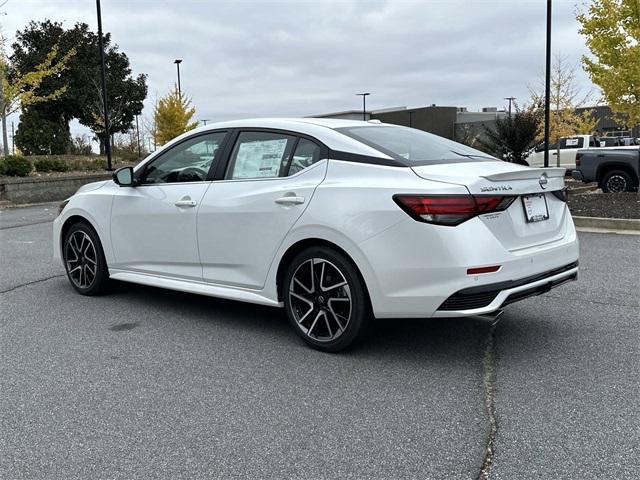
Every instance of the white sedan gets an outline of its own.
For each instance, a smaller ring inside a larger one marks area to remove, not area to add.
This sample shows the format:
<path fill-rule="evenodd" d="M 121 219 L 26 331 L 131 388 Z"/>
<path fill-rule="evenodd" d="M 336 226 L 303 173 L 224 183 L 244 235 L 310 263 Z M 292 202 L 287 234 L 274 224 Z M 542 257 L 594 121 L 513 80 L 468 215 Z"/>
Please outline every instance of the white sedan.
<path fill-rule="evenodd" d="M 61 205 L 60 214 L 54 222 L 54 253 L 64 264 L 71 284 L 81 295 L 101 294 L 111 279 L 284 308 L 295 331 L 311 346 L 328 352 L 343 349 L 361 337 L 372 318 L 488 316 L 510 303 L 546 291 L 578 276 L 578 240 L 564 194 L 564 168 L 533 169 L 503 162 L 461 144 L 414 129 L 371 122 L 317 119 L 258 119 L 211 124 L 178 137 L 137 165 L 116 170 L 113 180 L 88 184 Z"/>

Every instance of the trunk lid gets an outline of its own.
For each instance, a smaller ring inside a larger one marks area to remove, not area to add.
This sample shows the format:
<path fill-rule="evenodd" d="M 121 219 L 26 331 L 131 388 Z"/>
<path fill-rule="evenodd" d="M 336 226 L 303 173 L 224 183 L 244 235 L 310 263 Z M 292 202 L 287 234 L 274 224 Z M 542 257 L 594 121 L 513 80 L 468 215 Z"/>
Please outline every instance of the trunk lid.
<path fill-rule="evenodd" d="M 472 195 L 507 196 L 517 197 L 506 211 L 485 214 L 478 217 L 508 251 L 516 251 L 557 241 L 566 235 L 566 227 L 565 216 L 569 214 L 566 203 L 552 193 L 564 189 L 565 168 L 532 168 L 500 161 L 480 161 L 455 164 L 440 164 L 411 167 L 416 174 L 425 179 L 465 186 Z M 527 220 L 523 199 L 527 194 L 542 194 L 547 208 L 549 219 L 531 222 Z"/>

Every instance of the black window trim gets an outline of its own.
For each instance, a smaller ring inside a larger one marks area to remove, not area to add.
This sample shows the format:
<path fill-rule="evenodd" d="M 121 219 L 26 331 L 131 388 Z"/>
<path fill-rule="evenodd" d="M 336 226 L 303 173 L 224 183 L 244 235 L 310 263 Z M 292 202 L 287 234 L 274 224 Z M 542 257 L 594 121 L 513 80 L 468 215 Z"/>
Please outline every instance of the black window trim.
<path fill-rule="evenodd" d="M 229 134 L 225 140 L 226 143 L 223 154 L 211 179 L 217 181 L 221 180 L 226 181 L 233 181 L 235 180 L 225 178 L 227 168 L 231 160 L 231 156 L 237 142 L 239 135 L 246 132 L 259 132 L 279 134 L 294 137 L 294 143 L 287 159 L 286 167 L 280 173 L 278 177 L 270 177 L 250 179 L 237 179 L 234 181 L 244 181 L 263 180 L 283 178 L 287 177 L 292 158 L 300 139 L 304 138 L 314 143 L 320 147 L 320 160 L 330 158 L 329 154 L 330 150 L 325 144 L 314 137 L 301 132 L 284 129 L 257 127 L 240 127 L 229 129 Z"/>
<path fill-rule="evenodd" d="M 189 136 L 176 143 L 169 148 L 160 152 L 151 159 L 147 160 L 135 174 L 136 186 L 156 186 L 165 185 L 201 183 L 212 181 L 212 170 L 221 162 L 228 143 L 230 138 L 231 129 L 225 128 L 200 132 Z M 194 182 L 178 182 L 156 183 L 141 183 L 140 179 L 144 177 L 149 166 L 157 161 L 173 150 L 186 142 L 190 141 L 199 137 L 218 133 L 225 133 L 207 174 L 205 180 Z"/>

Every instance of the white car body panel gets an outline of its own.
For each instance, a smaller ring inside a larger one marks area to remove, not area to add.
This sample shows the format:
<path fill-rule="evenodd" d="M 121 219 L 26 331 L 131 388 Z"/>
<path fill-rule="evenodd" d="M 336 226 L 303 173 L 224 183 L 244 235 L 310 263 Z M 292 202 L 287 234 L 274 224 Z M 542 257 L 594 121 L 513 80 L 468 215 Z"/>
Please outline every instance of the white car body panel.
<path fill-rule="evenodd" d="M 147 274 L 174 275 L 183 279 L 198 281 L 202 279 L 202 270 L 199 256 L 197 236 L 197 213 L 203 197 L 209 185 L 208 181 L 207 182 L 175 183 L 118 188 L 114 197 L 111 219 L 111 239 L 114 261 L 110 266 L 116 269 L 133 271 Z M 175 206 L 178 201 L 195 202 L 194 206 Z"/>
<path fill-rule="evenodd" d="M 198 240 L 203 280 L 209 282 L 258 289 L 264 286 L 270 262 L 283 241 L 284 237 L 311 203 L 315 189 L 325 177 L 328 161 L 324 159 L 290 177 L 242 180 L 222 180 L 212 182 L 203 199 L 198 215 Z M 295 202 L 287 203 L 287 197 L 295 197 Z"/>
<path fill-rule="evenodd" d="M 446 317 L 482 314 L 495 311 L 510 294 L 537 285 L 533 283 L 501 291 L 491 304 L 479 309 L 441 311 L 438 307 L 452 294 L 466 288 L 526 278 L 573 263 L 578 260 L 578 242 L 571 216 L 565 203 L 550 193 L 564 188 L 564 168 L 532 169 L 498 161 L 471 161 L 410 167 L 380 165 L 328 158 L 322 160 L 292 176 L 257 180 L 219 180 L 119 188 L 112 180 L 88 185 L 77 192 L 54 222 L 54 256 L 60 260 L 62 228 L 71 217 L 84 217 L 100 236 L 111 278 L 212 296 L 274 306 L 282 305 L 278 292 L 278 270 L 287 251 L 301 241 L 327 242 L 344 251 L 359 269 L 367 288 L 376 317 Z M 447 195 L 514 195 L 542 192 L 549 208 L 549 220 L 527 224 L 519 198 L 504 211 L 476 216 L 454 227 L 424 223 L 414 220 L 393 201 L 393 194 L 425 194 Z M 341 126 L 374 125 L 365 122 L 312 119 L 259 119 L 208 125 L 173 140 L 165 149 L 196 133 L 223 129 L 259 127 L 297 132 L 315 138 L 332 150 L 388 160 L 392 158 L 335 130 Z M 498 272 L 467 276 L 467 268 L 500 264 Z M 287 194 L 305 199 L 302 203 L 285 205 L 274 202 Z M 188 195 L 196 204 L 193 208 L 177 207 L 174 202 Z M 549 277 L 560 280 L 575 275 L 576 267 Z M 158 152 L 149 156 L 136 170 L 162 153 Z M 547 183 L 543 186 L 538 183 L 544 173 Z"/>

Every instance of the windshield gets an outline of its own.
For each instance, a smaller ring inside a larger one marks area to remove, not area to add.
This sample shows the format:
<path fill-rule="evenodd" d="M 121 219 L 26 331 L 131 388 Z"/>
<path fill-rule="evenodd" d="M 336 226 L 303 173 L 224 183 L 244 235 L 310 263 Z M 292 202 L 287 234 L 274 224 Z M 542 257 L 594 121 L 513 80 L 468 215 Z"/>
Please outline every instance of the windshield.
<path fill-rule="evenodd" d="M 410 166 L 444 163 L 456 163 L 470 161 L 493 161 L 498 160 L 483 152 L 453 141 L 416 129 L 397 126 L 375 126 L 342 127 L 336 130 L 398 160 Z"/>

